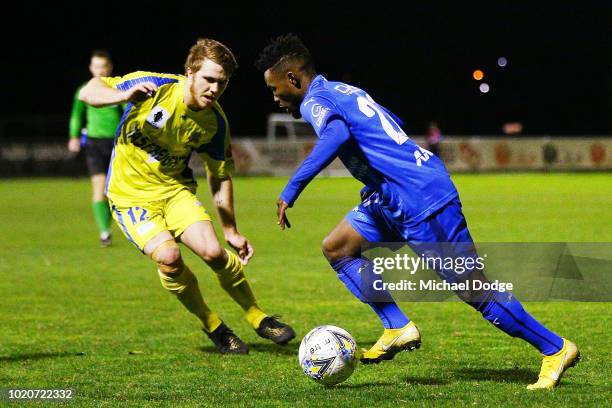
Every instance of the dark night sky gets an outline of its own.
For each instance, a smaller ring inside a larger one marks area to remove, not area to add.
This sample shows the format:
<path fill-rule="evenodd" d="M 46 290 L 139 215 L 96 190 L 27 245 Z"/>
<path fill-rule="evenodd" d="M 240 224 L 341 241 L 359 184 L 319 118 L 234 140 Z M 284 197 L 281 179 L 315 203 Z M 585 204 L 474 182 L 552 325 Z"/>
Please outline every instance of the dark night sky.
<path fill-rule="evenodd" d="M 75 86 L 88 79 L 87 63 L 92 48 L 106 48 L 113 54 L 116 75 L 141 69 L 162 72 L 180 73 L 189 48 L 197 37 L 212 37 L 228 45 L 238 57 L 240 68 L 221 102 L 229 117 L 235 135 L 256 135 L 264 133 L 267 114 L 275 110 L 271 97 L 252 61 L 271 37 L 291 31 L 300 35 L 315 57 L 319 71 L 332 80 L 343 80 L 366 89 L 375 99 L 403 118 L 410 133 L 422 134 L 430 120 L 437 120 L 446 134 L 500 134 L 503 121 L 521 120 L 527 134 L 612 134 L 612 7 L 602 2 L 580 1 L 570 5 L 547 3 L 507 2 L 469 3 L 471 7 L 427 4 L 407 1 L 403 11 L 373 3 L 361 6 L 324 6 L 305 3 L 300 11 L 270 6 L 239 8 L 206 7 L 205 2 L 174 2 L 171 7 L 148 3 L 148 7 L 123 9 L 118 4 L 104 6 L 101 13 L 78 6 L 57 9 L 44 6 L 11 11 L 18 29 L 3 28 L 3 51 L 4 100 L 0 117 L 33 113 L 41 115 L 68 115 Z M 491 93 L 481 94 L 470 73 L 477 68 L 484 69 Z M 496 66 L 498 56 L 505 56 L 510 63 L 504 70 Z"/>

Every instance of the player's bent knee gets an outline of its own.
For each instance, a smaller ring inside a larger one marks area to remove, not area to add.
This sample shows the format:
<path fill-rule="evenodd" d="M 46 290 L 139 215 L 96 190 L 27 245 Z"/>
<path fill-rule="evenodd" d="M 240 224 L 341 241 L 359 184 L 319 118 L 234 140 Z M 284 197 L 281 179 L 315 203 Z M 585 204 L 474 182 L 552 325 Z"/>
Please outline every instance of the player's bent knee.
<path fill-rule="evenodd" d="M 332 237 L 328 235 L 322 242 L 322 252 L 325 257 L 329 262 L 333 262 L 347 256 L 352 256 L 355 255 L 348 252 L 346 246 L 342 244 Z"/>
<path fill-rule="evenodd" d="M 225 253 L 223 248 L 217 243 L 208 245 L 204 248 L 198 251 L 198 255 L 207 263 L 217 263 L 224 258 Z"/>
<path fill-rule="evenodd" d="M 324 238 L 324 239 L 321 244 L 321 248 L 322 252 L 326 259 L 331 262 L 332 260 L 331 258 L 333 254 L 333 248 L 331 248 L 331 246 L 329 242 L 329 237 Z"/>
<path fill-rule="evenodd" d="M 157 263 L 160 272 L 167 274 L 171 274 L 179 272 L 183 266 L 180 250 L 178 246 L 174 240 L 168 240 L 159 245 L 151 254 L 151 258 Z"/>

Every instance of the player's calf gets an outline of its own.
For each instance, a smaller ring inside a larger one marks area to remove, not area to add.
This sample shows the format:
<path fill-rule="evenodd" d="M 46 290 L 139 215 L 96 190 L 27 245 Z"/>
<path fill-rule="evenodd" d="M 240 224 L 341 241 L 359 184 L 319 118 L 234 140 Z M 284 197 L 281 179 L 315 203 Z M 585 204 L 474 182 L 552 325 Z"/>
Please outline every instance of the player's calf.
<path fill-rule="evenodd" d="M 160 281 L 163 288 L 175 295 L 188 311 L 195 315 L 201 321 L 203 330 L 209 335 L 222 325 L 222 321 L 218 315 L 210 309 L 204 301 L 200 291 L 197 279 L 188 267 L 183 263 L 178 245 L 172 240 L 167 240 L 159 245 L 151 254 L 151 258 L 157 263 Z"/>
<path fill-rule="evenodd" d="M 371 273 L 372 264 L 360 255 L 362 246 L 365 240 L 346 219 L 343 219 L 325 239 L 322 244 L 323 253 L 339 278 L 353 295 L 362 302 L 367 303 L 378 316 L 386 329 L 401 328 L 406 326 L 410 321 L 397 305 L 390 294 L 386 291 L 380 291 L 373 293 L 365 284 L 364 275 Z"/>

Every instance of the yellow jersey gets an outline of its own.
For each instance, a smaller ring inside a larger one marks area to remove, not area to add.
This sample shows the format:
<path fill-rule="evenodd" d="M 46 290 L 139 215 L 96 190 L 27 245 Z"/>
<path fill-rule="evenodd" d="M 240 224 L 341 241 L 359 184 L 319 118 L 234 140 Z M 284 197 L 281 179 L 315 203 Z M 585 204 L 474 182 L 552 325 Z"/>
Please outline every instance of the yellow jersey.
<path fill-rule="evenodd" d="M 231 156 L 229 124 L 223 111 L 217 102 L 210 108 L 199 111 L 194 111 L 188 108 L 183 99 L 186 78 L 181 75 L 165 74 L 140 71 L 120 77 L 111 77 L 101 78 L 106 84 L 120 90 L 126 90 L 138 83 L 153 82 L 158 86 L 158 90 L 154 96 L 142 102 L 128 104 L 118 127 L 107 178 L 106 194 L 114 203 L 131 204 L 162 200 L 175 194 L 183 188 L 194 192 L 197 184 L 188 165 L 189 159 L 194 151 L 202 157 L 207 172 L 218 178 L 230 177 L 234 169 L 234 164 Z"/>

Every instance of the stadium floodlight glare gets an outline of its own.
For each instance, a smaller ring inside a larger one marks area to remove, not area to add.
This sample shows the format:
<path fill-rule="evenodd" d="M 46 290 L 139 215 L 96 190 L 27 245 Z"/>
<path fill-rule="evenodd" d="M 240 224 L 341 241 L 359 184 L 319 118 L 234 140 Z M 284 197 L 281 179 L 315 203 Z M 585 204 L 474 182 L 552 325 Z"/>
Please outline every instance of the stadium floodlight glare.
<path fill-rule="evenodd" d="M 501 67 L 505 67 L 507 65 L 508 61 L 505 57 L 499 57 L 497 61 L 498 66 Z"/>
<path fill-rule="evenodd" d="M 490 89 L 490 86 L 486 83 L 481 83 L 479 87 L 480 92 L 483 93 L 488 93 Z"/>

